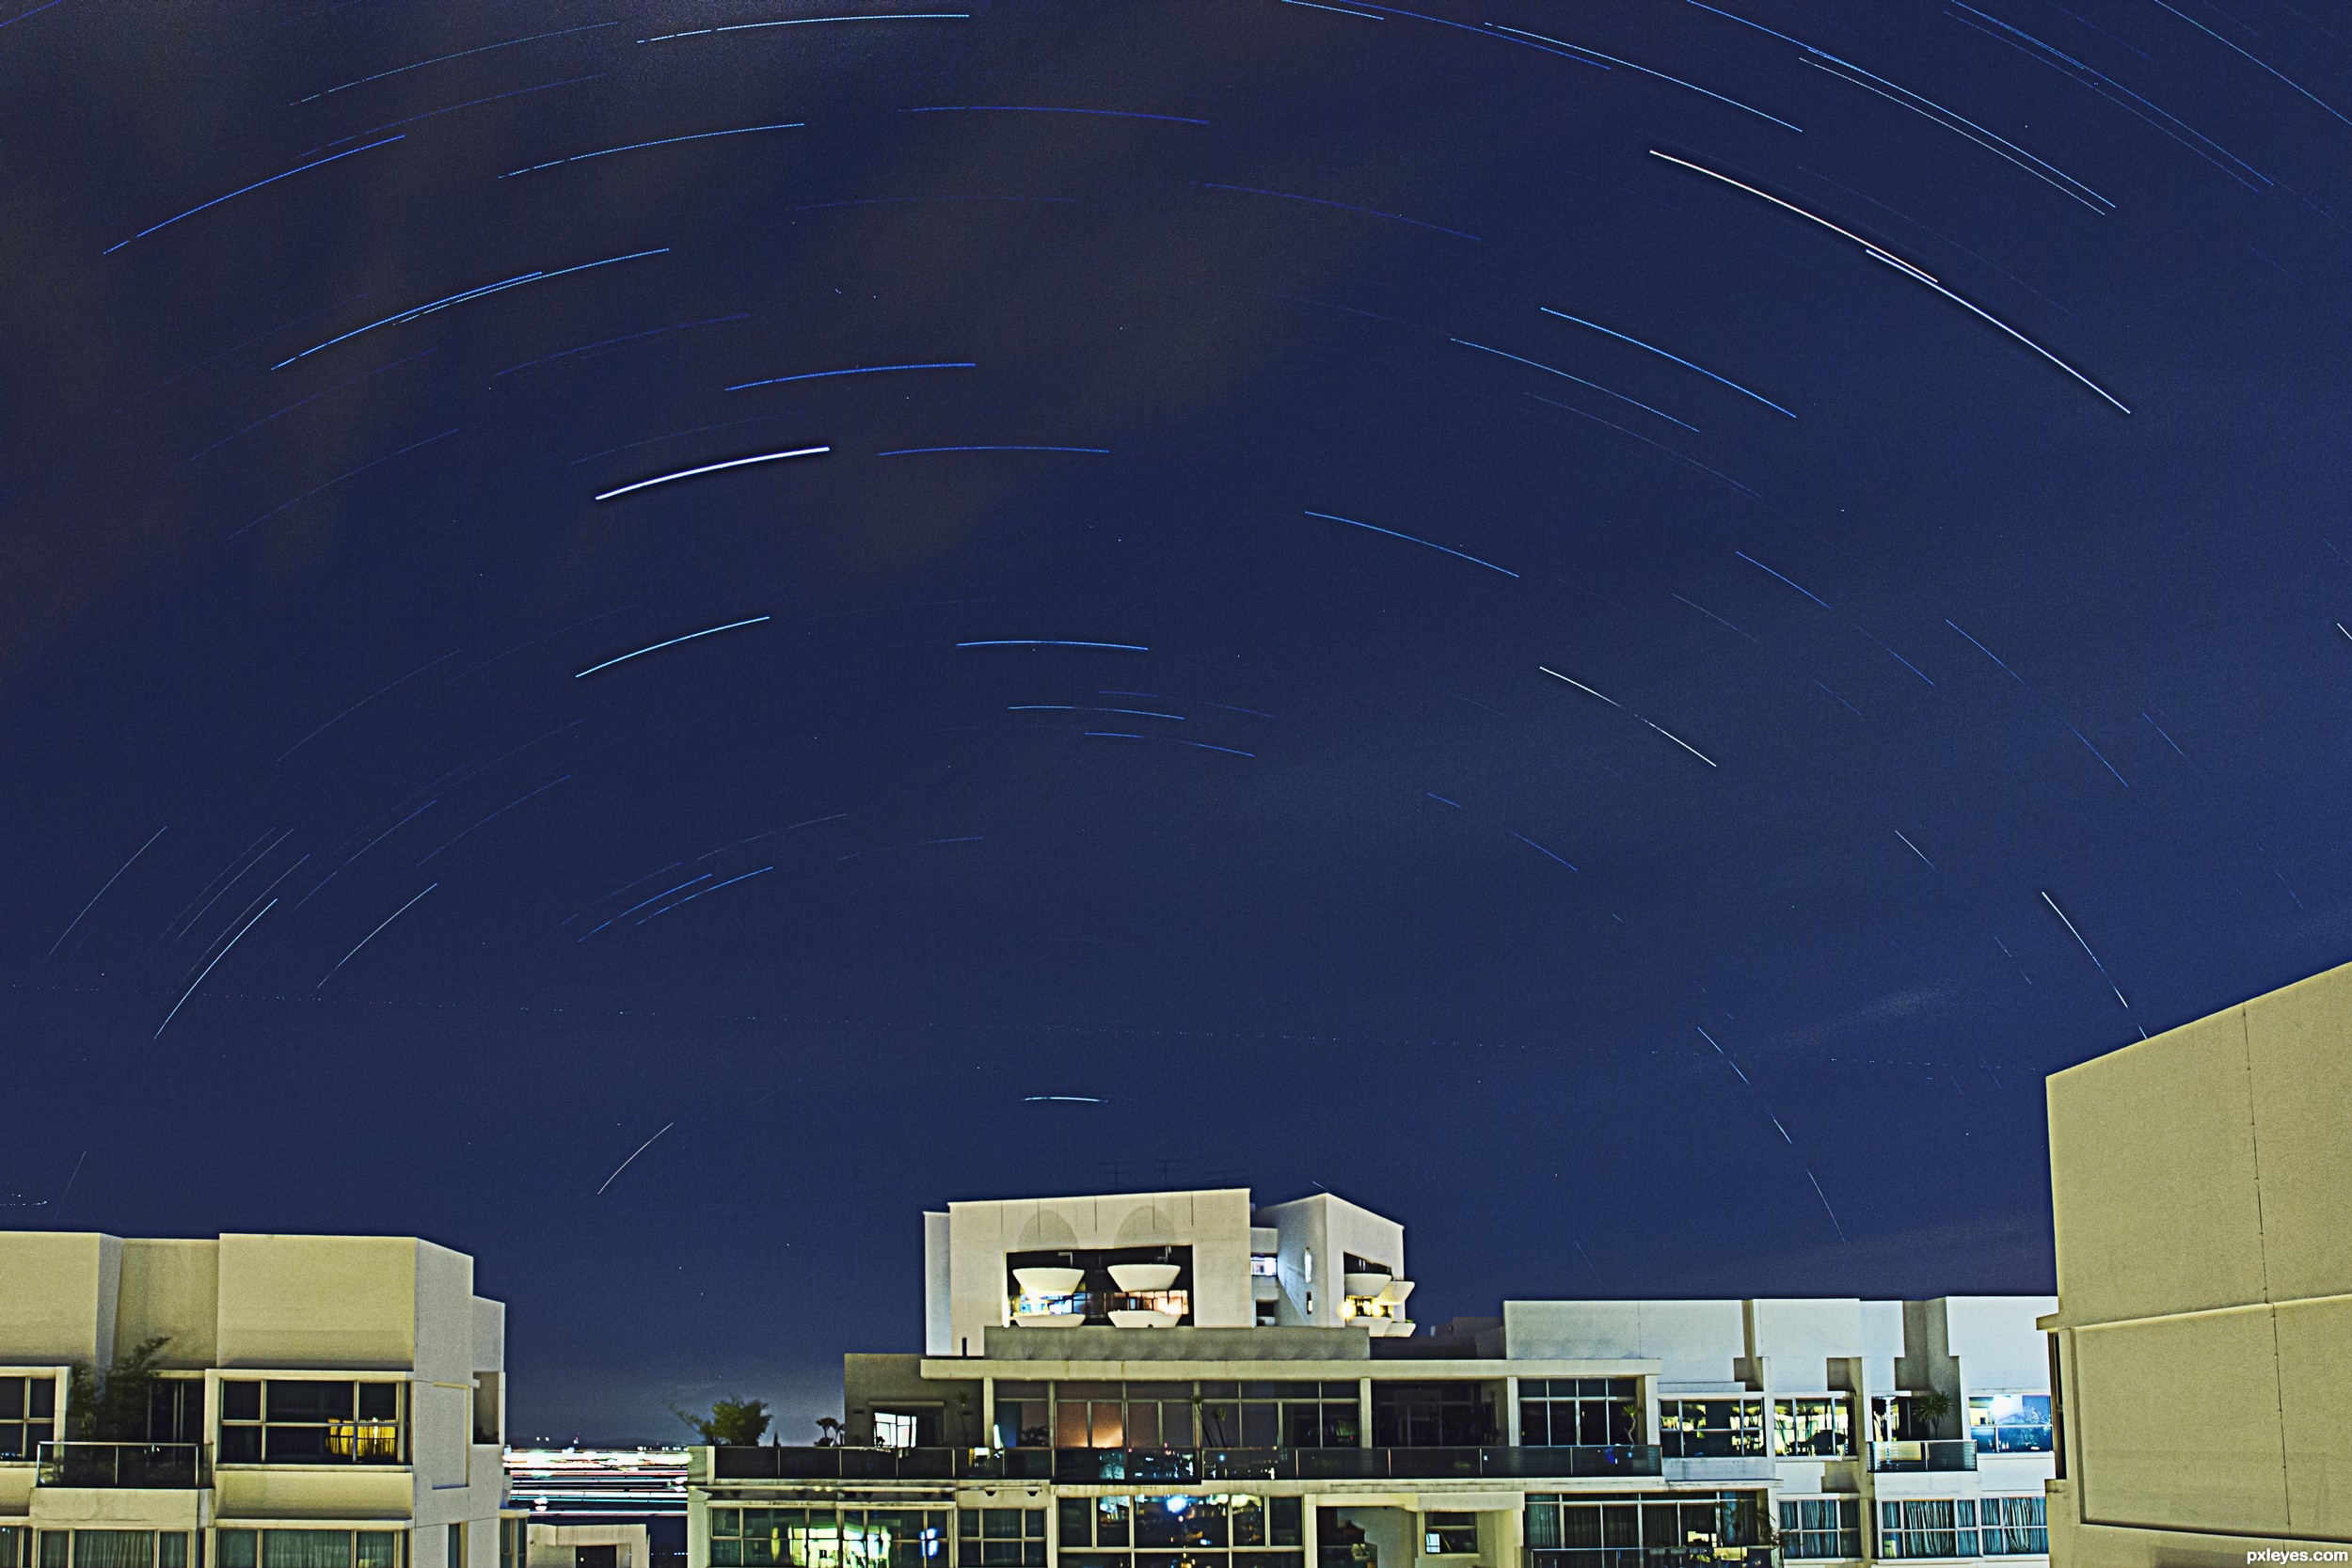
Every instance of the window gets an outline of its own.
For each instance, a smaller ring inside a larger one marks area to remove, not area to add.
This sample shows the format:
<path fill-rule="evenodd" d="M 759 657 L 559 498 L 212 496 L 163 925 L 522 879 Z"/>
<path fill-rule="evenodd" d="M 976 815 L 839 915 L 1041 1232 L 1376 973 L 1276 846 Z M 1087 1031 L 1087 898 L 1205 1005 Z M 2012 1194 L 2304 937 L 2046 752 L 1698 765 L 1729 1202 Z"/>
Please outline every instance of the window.
<path fill-rule="evenodd" d="M 1791 1560 L 1858 1559 L 1862 1556 L 1859 1499 L 1850 1497 L 1785 1498 L 1780 1504 L 1781 1534 L 1784 1556 Z"/>
<path fill-rule="evenodd" d="M 406 1533 L 401 1530 L 277 1529 L 264 1530 L 223 1528 L 216 1533 L 216 1568 L 405 1568 Z"/>
<path fill-rule="evenodd" d="M 1358 1447 L 1359 1413 L 1355 1382 L 1303 1382 L 998 1384 L 994 1414 L 998 1442 L 1003 1447 L 1036 1447 L 1154 1449 Z M 876 1442 L 882 1442 L 882 1414 L 877 1411 Z"/>
<path fill-rule="evenodd" d="M 447 1528 L 447 1539 L 445 1556 L 445 1568 L 467 1568 L 468 1531 L 465 1523 L 452 1523 Z M 328 1568 L 322 1564 L 317 1568 Z"/>
<path fill-rule="evenodd" d="M 2045 1556 L 2049 1553 L 2044 1497 L 2040 1496 L 1985 1497 L 1979 1500 L 1980 1549 L 1987 1556 L 2020 1555 Z"/>
<path fill-rule="evenodd" d="M 1532 1568 L 1659 1568 L 1697 1558 L 1712 1558 L 1720 1548 L 1761 1545 L 1768 1518 L 1765 1492 L 1729 1491 L 1710 1494 L 1577 1495 L 1529 1495 L 1525 1521 Z"/>
<path fill-rule="evenodd" d="M 710 1512 L 710 1561 L 714 1568 L 946 1568 L 950 1522 L 948 1510 L 821 1508 L 713 1508 Z"/>
<path fill-rule="evenodd" d="M 40 1533 L 38 1559 L 43 1568 L 188 1568 L 190 1539 L 186 1531 L 104 1529 L 45 1530 Z M 0 1568 L 34 1568 L 33 1531 L 27 1527 L 0 1528 Z"/>
<path fill-rule="evenodd" d="M 1725 1397 L 1664 1400 L 1661 1401 L 1661 1439 L 1664 1458 L 1692 1458 L 1758 1456 L 1766 1454 L 1763 1404 L 1759 1398 Z"/>
<path fill-rule="evenodd" d="M 1979 1453 L 2052 1452 L 2054 1433 L 2051 1399 L 2047 1394 L 2015 1394 L 1972 1395 L 1968 1401 L 1969 1432 Z"/>
<path fill-rule="evenodd" d="M 1200 1446 L 1207 1448 L 1307 1448 L 1357 1447 L 1359 1429 L 1356 1383 L 1254 1382 L 1201 1385 Z"/>
<path fill-rule="evenodd" d="M 1042 1510 L 1014 1509 L 966 1509 L 958 1511 L 958 1568 L 1043 1568 L 1045 1561 L 1045 1516 Z"/>
<path fill-rule="evenodd" d="M 1851 1402 L 1843 1396 L 1807 1397 L 1775 1399 L 1773 1405 L 1773 1449 L 1777 1454 L 1831 1457 L 1852 1455 L 1853 1449 Z"/>
<path fill-rule="evenodd" d="M 1474 1555 L 1478 1549 L 1478 1535 L 1475 1513 L 1431 1513 L 1422 1516 L 1423 1555 L 1438 1556 Z"/>
<path fill-rule="evenodd" d="M 1381 1381 L 1373 1384 L 1373 1446 L 1383 1448 L 1478 1447 L 1493 1444 L 1497 1439 L 1493 1407 L 1484 1387 L 1473 1382 L 1408 1383 Z"/>
<path fill-rule="evenodd" d="M 499 1533 L 500 1550 L 500 1568 L 522 1568 L 527 1560 L 527 1520 L 501 1517 Z"/>
<path fill-rule="evenodd" d="M 1880 1502 L 1880 1557 L 1888 1559 L 1975 1557 L 1979 1554 L 1976 1498 L 1912 1499 Z"/>
<path fill-rule="evenodd" d="M 1276 1255 L 1264 1254 L 1253 1254 L 1250 1260 L 1250 1272 L 1253 1277 L 1279 1277 L 1279 1259 Z"/>
<path fill-rule="evenodd" d="M 1584 1378 L 1577 1379 L 1522 1379 L 1520 1385 L 1520 1444 L 1527 1447 L 1629 1446 L 1636 1441 L 1636 1381 L 1631 1379 Z"/>
<path fill-rule="evenodd" d="M 875 1447 L 889 1449 L 907 1449 L 916 1446 L 918 1421 L 914 1414 L 877 1410 L 873 1414 L 873 1442 Z"/>
<path fill-rule="evenodd" d="M 199 1444 L 206 1441 L 203 1378 L 158 1376 L 149 1386 L 146 1434 L 149 1442 L 157 1444 Z"/>
<path fill-rule="evenodd" d="M 31 1460 L 37 1457 L 39 1443 L 55 1440 L 56 1379 L 51 1376 L 0 1376 L 0 1460 Z"/>
<path fill-rule="evenodd" d="M 1234 1495 L 1181 1495 L 1066 1497 L 1058 1503 L 1059 1556 L 1064 1568 L 1168 1568 L 1184 1561 L 1194 1568 L 1303 1568 L 1303 1517 L 1301 1498 Z M 1131 1560 L 1128 1548 L 1141 1548 Z"/>
<path fill-rule="evenodd" d="M 394 1464 L 402 1462 L 402 1406 L 405 1385 L 397 1382 L 270 1379 L 265 1381 L 222 1381 L 218 1459 L 223 1463 L 323 1464 L 339 1463 Z"/>

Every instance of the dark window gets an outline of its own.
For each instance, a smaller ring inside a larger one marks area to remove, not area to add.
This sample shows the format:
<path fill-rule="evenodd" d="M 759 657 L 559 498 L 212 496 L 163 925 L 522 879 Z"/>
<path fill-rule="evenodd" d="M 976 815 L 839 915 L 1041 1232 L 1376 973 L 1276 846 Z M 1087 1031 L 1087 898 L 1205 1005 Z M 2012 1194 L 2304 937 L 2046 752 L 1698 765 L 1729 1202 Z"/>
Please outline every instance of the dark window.
<path fill-rule="evenodd" d="M 985 1509 L 958 1511 L 958 1568 L 1043 1568 L 1045 1561 L 1045 1514 L 1041 1509 Z"/>
<path fill-rule="evenodd" d="M 1520 1444 L 1529 1447 L 1618 1446 L 1633 1444 L 1637 1426 L 1636 1380 L 1629 1379 L 1586 1378 L 1579 1379 L 1523 1379 L 1520 1387 Z"/>
<path fill-rule="evenodd" d="M 205 1442 L 204 1384 L 201 1378 L 161 1377 L 150 1384 L 147 1437 L 151 1443 L 192 1444 Z"/>
<path fill-rule="evenodd" d="M 1530 1495 L 1525 1518 L 1531 1568 L 1666 1568 L 1676 1564 L 1714 1560 L 1720 1548 L 1754 1546 L 1762 1544 L 1767 1519 L 1765 1493 L 1741 1491 L 1647 1497 Z"/>
<path fill-rule="evenodd" d="M 1296 1497 L 1276 1497 L 1268 1499 L 1268 1523 L 1269 1544 L 1275 1547 L 1303 1545 L 1303 1512 L 1302 1499 Z"/>
<path fill-rule="evenodd" d="M 33 1568 L 27 1560 L 30 1538 L 29 1527 L 0 1525 L 0 1568 Z"/>
<path fill-rule="evenodd" d="M 1468 1382 L 1414 1383 L 1375 1381 L 1373 1386 L 1373 1446 L 1382 1448 L 1472 1447 L 1491 1445 L 1496 1439 L 1493 1408 L 1481 1386 Z"/>
<path fill-rule="evenodd" d="M 618 1552 L 615 1544 L 596 1544 L 575 1546 L 575 1568 L 618 1568 Z"/>
<path fill-rule="evenodd" d="M 0 1459 L 29 1460 L 37 1456 L 39 1443 L 56 1440 L 55 1422 L 56 1384 L 53 1377 L 0 1377 Z"/>
<path fill-rule="evenodd" d="M 1453 1556 L 1474 1555 L 1478 1549 L 1478 1534 L 1475 1515 L 1471 1513 L 1431 1513 L 1423 1515 L 1422 1553 L 1431 1556 Z"/>

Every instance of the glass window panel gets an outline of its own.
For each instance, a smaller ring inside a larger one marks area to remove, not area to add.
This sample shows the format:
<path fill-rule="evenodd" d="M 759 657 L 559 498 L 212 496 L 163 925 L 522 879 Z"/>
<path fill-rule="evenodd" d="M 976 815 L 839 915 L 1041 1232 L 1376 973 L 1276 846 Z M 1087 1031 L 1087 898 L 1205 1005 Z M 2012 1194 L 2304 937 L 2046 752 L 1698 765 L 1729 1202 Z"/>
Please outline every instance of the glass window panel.
<path fill-rule="evenodd" d="M 401 1532 L 364 1530 L 356 1533 L 358 1568 L 398 1568 Z M 519 1537 L 525 1528 L 523 1521 L 514 1521 L 514 1533 Z"/>
<path fill-rule="evenodd" d="M 66 1531 L 45 1530 L 39 1535 L 40 1568 L 69 1568 L 69 1557 L 72 1536 Z"/>
<path fill-rule="evenodd" d="M 323 1462 L 328 1458 L 327 1439 L 328 1428 L 325 1426 L 283 1426 L 273 1424 L 263 1428 L 262 1460 L 266 1463 Z"/>
<path fill-rule="evenodd" d="M 261 1417 L 261 1383 L 251 1381 L 225 1381 L 220 1385 L 222 1418 L 228 1420 L 258 1420 Z"/>
<path fill-rule="evenodd" d="M 362 1418 L 390 1419 L 397 1417 L 400 1384 L 389 1382 L 362 1382 L 358 1386 L 358 1416 Z"/>
<path fill-rule="evenodd" d="M 1163 1402 L 1159 1407 L 1163 1446 L 1171 1449 L 1189 1449 L 1197 1446 L 1193 1431 L 1193 1408 L 1188 1401 L 1179 1402 L 1171 1400 Z"/>
<path fill-rule="evenodd" d="M 53 1418 L 56 1413 L 55 1405 L 56 1390 L 55 1378 L 35 1378 L 29 1380 L 26 1391 L 26 1414 L 29 1418 Z"/>
<path fill-rule="evenodd" d="M 271 1421 L 317 1421 L 352 1418 L 354 1389 L 351 1383 L 270 1379 L 265 1386 L 265 1418 Z"/>
<path fill-rule="evenodd" d="M 1642 1544 L 1638 1510 L 1634 1505 L 1604 1505 L 1601 1509 L 1603 1544 L 1607 1546 L 1637 1546 Z"/>
<path fill-rule="evenodd" d="M 272 1529 L 262 1532 L 262 1568 L 351 1568 L 351 1532 L 346 1530 L 291 1530 Z"/>
<path fill-rule="evenodd" d="M 1132 1403 L 1127 1408 L 1127 1422 L 1124 1446 L 1136 1449 L 1156 1449 L 1161 1447 L 1160 1406 L 1156 1403 Z"/>
<path fill-rule="evenodd" d="M 1089 1546 L 1093 1544 L 1092 1524 L 1094 1513 L 1093 1500 L 1086 1497 L 1063 1497 L 1057 1502 L 1059 1544 L 1064 1550 Z"/>
<path fill-rule="evenodd" d="M 188 1557 L 188 1534 L 183 1531 L 160 1532 L 157 1537 L 156 1568 L 187 1568 Z"/>
<path fill-rule="evenodd" d="M 1087 1430 L 1088 1406 L 1082 1403 L 1062 1402 L 1055 1405 L 1055 1426 L 1053 1446 L 1059 1449 L 1084 1448 L 1088 1446 Z"/>
<path fill-rule="evenodd" d="M 257 1552 L 256 1532 L 249 1529 L 224 1529 L 217 1530 L 215 1544 L 217 1568 L 257 1568 Z"/>
<path fill-rule="evenodd" d="M 1523 1391 L 1520 1409 L 1520 1445 L 1528 1447 L 1549 1446 L 1549 1402 L 1542 1400 L 1527 1398 Z"/>
<path fill-rule="evenodd" d="M 1000 1402 L 1009 1399 L 1043 1399 L 1047 1397 L 1047 1385 L 1038 1382 L 1000 1381 L 995 1386 L 997 1399 Z"/>
<path fill-rule="evenodd" d="M 1242 1426 L 1240 1446 L 1246 1448 L 1273 1448 L 1279 1445 L 1279 1405 L 1250 1402 L 1242 1405 Z"/>
<path fill-rule="evenodd" d="M 1096 1402 L 1090 1405 L 1091 1417 L 1089 1446 L 1099 1449 L 1115 1449 L 1126 1447 L 1121 1404 L 1115 1402 Z"/>
<path fill-rule="evenodd" d="M 1255 1496 L 1232 1496 L 1226 1499 L 1232 1544 L 1237 1547 L 1255 1547 L 1267 1545 L 1265 1499 Z"/>
<path fill-rule="evenodd" d="M 21 1560 L 26 1532 L 25 1527 L 10 1526 L 0 1526 L 0 1568 L 28 1568 Z"/>
<path fill-rule="evenodd" d="M 1296 1497 L 1277 1497 L 1268 1500 L 1269 1545 L 1278 1546 L 1303 1546 L 1303 1500 Z"/>
<path fill-rule="evenodd" d="M 72 1556 L 75 1568 L 152 1568 L 154 1550 L 154 1532 L 132 1530 L 77 1530 L 72 1531 Z"/>
<path fill-rule="evenodd" d="M 1131 1538 L 1131 1498 L 1120 1496 L 1110 1496 L 1095 1498 L 1095 1541 L 1103 1546 L 1126 1546 Z"/>
<path fill-rule="evenodd" d="M 22 1419 L 25 1412 L 27 1379 L 20 1377 L 0 1378 L 0 1419 Z"/>

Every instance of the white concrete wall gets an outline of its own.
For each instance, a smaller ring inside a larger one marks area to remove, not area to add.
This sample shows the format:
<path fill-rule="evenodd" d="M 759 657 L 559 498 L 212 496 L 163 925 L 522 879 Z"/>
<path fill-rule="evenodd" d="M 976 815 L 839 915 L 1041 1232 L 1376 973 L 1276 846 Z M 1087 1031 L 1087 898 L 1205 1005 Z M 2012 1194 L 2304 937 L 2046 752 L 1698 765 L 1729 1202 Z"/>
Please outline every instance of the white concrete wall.
<path fill-rule="evenodd" d="M 923 1215 L 925 1308 L 925 1354 L 943 1355 L 953 1354 L 952 1298 L 949 1214 L 940 1212 L 926 1212 Z"/>
<path fill-rule="evenodd" d="M 2047 1392 L 2049 1383 L 2047 1337 L 2037 1325 L 2037 1319 L 2058 1308 L 2056 1296 L 1977 1296 L 1942 1298 L 1948 1353 L 1958 1359 L 1963 1394 L 2001 1391 Z"/>
<path fill-rule="evenodd" d="M 1802 1299 L 1758 1299 L 1750 1304 L 1749 1317 L 1755 1333 L 1747 1354 L 1769 1363 L 1771 1386 L 1774 1391 L 1797 1394 L 1826 1392 L 1836 1386 L 1828 1362 L 1851 1360 L 1866 1354 L 1861 1302 L 1858 1298 L 1805 1298 Z"/>
<path fill-rule="evenodd" d="M 1741 1301 L 1578 1301 L 1531 1302 L 1507 1300 L 1502 1304 L 1507 1352 L 1515 1359 L 1656 1359 L 1661 1363 L 1661 1384 L 1726 1385 L 1738 1380 L 1734 1363 L 1747 1354 Z"/>
<path fill-rule="evenodd" d="M 116 1354 L 125 1354 L 149 1338 L 167 1337 L 168 1341 L 158 1354 L 157 1366 L 184 1370 L 210 1367 L 217 1357 L 219 1245 L 215 1239 L 163 1240 L 134 1239 L 123 1241 L 115 1345 Z"/>
<path fill-rule="evenodd" d="M 1192 1248 L 1192 1314 L 1196 1327 L 1248 1327 L 1254 1321 L 1248 1280 L 1249 1204 L 1246 1188 L 1064 1198 L 951 1203 L 948 1211 L 949 1354 L 980 1354 L 986 1328 L 1008 1323 L 1007 1254 L 1030 1251 L 1183 1245 Z"/>
<path fill-rule="evenodd" d="M 649 1528 L 644 1524 L 557 1524 L 533 1521 L 528 1526 L 526 1568 L 574 1568 L 576 1547 L 586 1545 L 615 1545 L 617 1568 L 649 1568 L 651 1555 Z"/>

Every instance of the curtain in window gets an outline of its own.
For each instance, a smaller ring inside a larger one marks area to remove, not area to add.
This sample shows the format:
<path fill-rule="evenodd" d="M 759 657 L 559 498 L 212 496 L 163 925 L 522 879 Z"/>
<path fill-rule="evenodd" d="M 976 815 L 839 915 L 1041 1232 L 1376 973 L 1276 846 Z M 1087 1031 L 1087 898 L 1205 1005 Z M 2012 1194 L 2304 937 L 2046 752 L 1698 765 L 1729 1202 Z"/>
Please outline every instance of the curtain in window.
<path fill-rule="evenodd" d="M 74 1530 L 73 1535 L 73 1556 L 75 1568 L 152 1568 L 154 1550 L 154 1533 L 151 1531 L 118 1530 Z"/>
<path fill-rule="evenodd" d="M 185 1532 L 172 1531 L 160 1533 L 157 1540 L 158 1550 L 157 1568 L 188 1568 L 188 1537 Z"/>
<path fill-rule="evenodd" d="M 358 1568 L 398 1568 L 401 1532 L 362 1530 L 356 1533 Z"/>
<path fill-rule="evenodd" d="M 345 1530 L 270 1530 L 263 1532 L 261 1568 L 351 1568 L 352 1532 Z"/>

